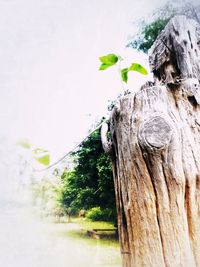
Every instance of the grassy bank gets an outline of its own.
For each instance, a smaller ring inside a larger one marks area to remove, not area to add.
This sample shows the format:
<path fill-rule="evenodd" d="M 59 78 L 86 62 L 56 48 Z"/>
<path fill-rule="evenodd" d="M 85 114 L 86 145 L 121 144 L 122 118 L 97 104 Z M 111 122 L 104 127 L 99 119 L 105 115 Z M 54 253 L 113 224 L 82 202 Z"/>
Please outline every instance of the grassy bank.
<path fill-rule="evenodd" d="M 83 218 L 72 218 L 71 221 L 72 224 L 74 224 L 78 226 L 76 230 L 72 234 L 80 237 L 86 239 L 93 239 L 88 235 L 88 231 L 91 231 L 95 229 L 101 229 L 100 233 L 99 231 L 99 236 L 102 243 L 106 244 L 112 244 L 112 245 L 117 247 L 119 246 L 119 242 L 117 237 L 116 236 L 115 229 L 116 229 L 113 223 L 109 222 L 97 221 L 91 221 L 87 219 Z M 109 231 L 109 230 L 113 230 L 114 231 Z"/>
<path fill-rule="evenodd" d="M 115 229 L 114 223 L 110 222 L 98 221 L 92 221 L 85 218 L 73 218 L 70 220 L 74 223 L 77 223 L 78 224 L 86 230 L 95 229 L 99 228 L 102 229 Z"/>

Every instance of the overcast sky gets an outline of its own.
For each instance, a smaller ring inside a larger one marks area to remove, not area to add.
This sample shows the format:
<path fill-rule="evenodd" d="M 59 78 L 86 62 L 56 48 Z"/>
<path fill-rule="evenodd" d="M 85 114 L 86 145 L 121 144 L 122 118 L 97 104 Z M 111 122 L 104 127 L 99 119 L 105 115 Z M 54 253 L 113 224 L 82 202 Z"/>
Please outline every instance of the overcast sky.
<path fill-rule="evenodd" d="M 98 57 L 111 52 L 127 57 L 133 62 L 138 61 L 147 67 L 147 62 L 144 57 L 125 47 L 128 38 L 134 31 L 134 26 L 132 22 L 142 17 L 166 1 L 156 0 L 71 0 L 0 0 L 0 126 L 0 137 L 5 136 L 9 139 L 16 140 L 27 137 L 33 145 L 49 149 L 54 156 L 58 157 L 70 149 L 85 136 L 93 122 L 105 114 L 108 100 L 113 99 L 122 91 L 117 69 L 113 68 L 102 72 L 98 71 Z M 145 79 L 141 75 L 132 74 L 130 80 L 131 89 L 135 88 Z"/>

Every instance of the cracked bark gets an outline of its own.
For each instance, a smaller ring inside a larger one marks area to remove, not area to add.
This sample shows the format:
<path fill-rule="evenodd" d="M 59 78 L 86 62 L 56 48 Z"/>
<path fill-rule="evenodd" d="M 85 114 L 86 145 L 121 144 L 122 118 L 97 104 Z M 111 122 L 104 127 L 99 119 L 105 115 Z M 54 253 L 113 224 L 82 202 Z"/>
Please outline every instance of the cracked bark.
<path fill-rule="evenodd" d="M 158 38 L 151 49 L 149 57 L 152 70 L 155 74 L 155 84 L 147 83 L 135 94 L 127 95 L 119 101 L 118 105 L 114 108 L 110 118 L 110 125 L 111 139 L 105 148 L 112 149 L 111 157 L 113 164 L 113 168 L 117 206 L 119 233 L 123 263 L 123 267 L 200 267 L 200 123 L 199 93 L 200 67 L 200 34 L 199 25 L 194 21 L 183 16 L 179 16 L 172 19 Z"/>

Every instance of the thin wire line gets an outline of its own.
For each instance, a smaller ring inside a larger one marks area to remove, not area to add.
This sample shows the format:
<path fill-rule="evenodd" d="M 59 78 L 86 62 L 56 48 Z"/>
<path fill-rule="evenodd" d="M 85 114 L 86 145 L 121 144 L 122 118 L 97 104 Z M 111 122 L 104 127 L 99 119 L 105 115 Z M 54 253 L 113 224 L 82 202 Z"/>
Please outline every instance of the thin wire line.
<path fill-rule="evenodd" d="M 101 127 L 104 122 L 108 120 L 106 119 L 105 119 L 93 130 L 78 144 L 71 150 L 65 154 L 58 160 L 49 166 L 40 170 L 38 169 L 36 169 L 32 167 L 34 172 L 41 172 L 46 171 L 57 165 L 57 164 L 61 162 L 66 158 L 79 147 L 82 143 L 88 139 L 88 137 Z"/>

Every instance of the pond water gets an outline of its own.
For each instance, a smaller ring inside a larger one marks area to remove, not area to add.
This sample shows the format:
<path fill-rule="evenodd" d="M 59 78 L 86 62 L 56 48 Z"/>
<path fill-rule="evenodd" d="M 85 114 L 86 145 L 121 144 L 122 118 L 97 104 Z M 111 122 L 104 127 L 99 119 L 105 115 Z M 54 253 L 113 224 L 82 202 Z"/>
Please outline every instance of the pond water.
<path fill-rule="evenodd" d="M 99 240 L 93 240 L 83 237 L 79 234 L 80 226 L 76 224 L 67 223 L 61 224 L 38 220 L 33 214 L 33 210 L 27 207 L 23 204 L 17 203 L 3 199 L 0 199 L 0 266 L 7 267 L 94 267 L 98 266 L 105 267 L 121 267 L 121 261 L 118 243 Z"/>

